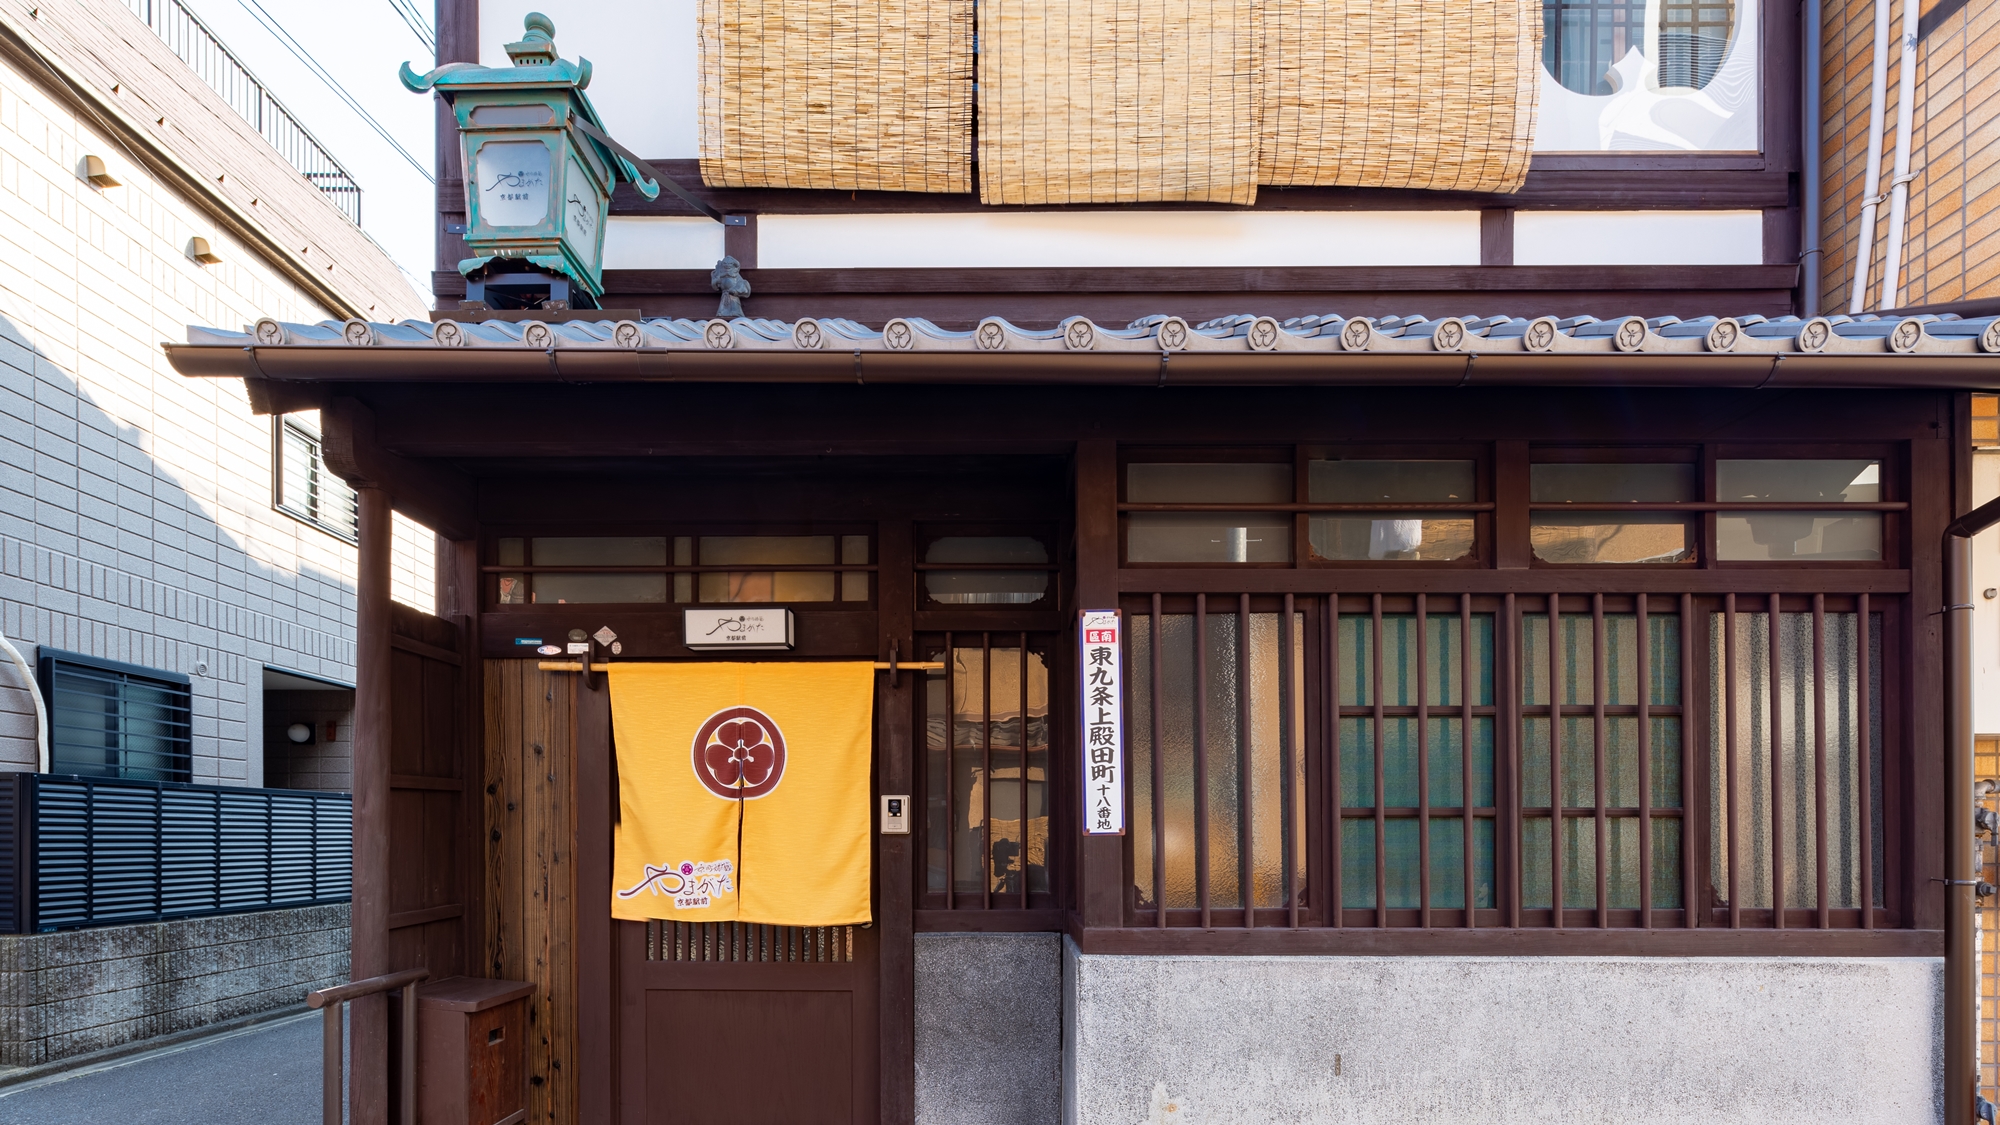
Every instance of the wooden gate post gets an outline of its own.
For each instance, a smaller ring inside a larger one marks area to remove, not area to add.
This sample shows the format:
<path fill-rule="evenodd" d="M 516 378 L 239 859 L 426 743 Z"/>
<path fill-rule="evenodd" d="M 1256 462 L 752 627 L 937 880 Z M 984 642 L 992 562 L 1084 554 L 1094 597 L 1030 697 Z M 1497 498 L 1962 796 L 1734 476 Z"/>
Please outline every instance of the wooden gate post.
<path fill-rule="evenodd" d="M 388 964 L 389 804 L 391 713 L 391 556 L 393 535 L 390 497 L 383 489 L 365 486 L 358 489 L 358 527 L 355 718 L 352 766 L 353 814 L 353 868 L 351 922 L 350 979 L 361 980 L 392 971 Z M 352 1125 L 388 1125 L 387 998 L 380 993 L 352 1001 L 350 1013 L 349 1105 Z"/>

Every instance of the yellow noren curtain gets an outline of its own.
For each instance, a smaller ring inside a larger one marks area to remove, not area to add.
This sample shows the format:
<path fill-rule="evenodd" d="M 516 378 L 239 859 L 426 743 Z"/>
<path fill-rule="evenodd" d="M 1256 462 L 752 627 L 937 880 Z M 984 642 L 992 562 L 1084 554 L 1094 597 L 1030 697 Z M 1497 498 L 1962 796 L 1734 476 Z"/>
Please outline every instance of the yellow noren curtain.
<path fill-rule="evenodd" d="M 1259 96 L 1258 0 L 984 0 L 980 4 L 979 113 L 980 196 L 986 204 L 1187 201 L 1251 204 L 1256 197 Z"/>
<path fill-rule="evenodd" d="M 850 925 L 869 922 L 873 667 L 871 663 L 629 663 L 608 666 L 621 810 L 614 837 L 612 917 L 626 920 L 735 921 L 794 926 Z"/>
<path fill-rule="evenodd" d="M 973 91 L 973 0 L 698 0 L 701 173 L 710 186 L 946 192 L 970 192 Z"/>
<path fill-rule="evenodd" d="M 1541 73 L 1542 10 L 1538 0 L 1264 0 L 1265 60 L 1259 183 L 1286 186 L 1329 185 L 1509 192 L 1519 189 L 1527 172 Z"/>

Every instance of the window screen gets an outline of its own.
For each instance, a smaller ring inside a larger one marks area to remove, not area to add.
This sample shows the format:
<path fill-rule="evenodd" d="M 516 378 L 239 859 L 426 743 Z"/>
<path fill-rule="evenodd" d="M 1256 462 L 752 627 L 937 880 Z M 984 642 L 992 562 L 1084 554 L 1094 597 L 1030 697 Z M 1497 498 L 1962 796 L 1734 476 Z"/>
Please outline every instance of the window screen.
<path fill-rule="evenodd" d="M 151 781 L 187 781 L 191 774 L 191 688 L 187 677 L 77 655 L 44 650 L 38 672 L 49 715 L 51 773 Z"/>
<path fill-rule="evenodd" d="M 357 539 L 358 517 L 355 491 L 327 468 L 323 459 L 319 432 L 308 416 L 292 415 L 279 418 L 274 487 L 275 507 L 349 541 Z"/>

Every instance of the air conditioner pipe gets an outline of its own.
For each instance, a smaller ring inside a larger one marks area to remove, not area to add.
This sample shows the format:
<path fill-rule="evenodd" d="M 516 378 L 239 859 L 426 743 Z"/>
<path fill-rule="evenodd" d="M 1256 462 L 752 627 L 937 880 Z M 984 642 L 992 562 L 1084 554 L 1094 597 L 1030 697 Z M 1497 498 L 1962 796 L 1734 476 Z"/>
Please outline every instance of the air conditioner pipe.
<path fill-rule="evenodd" d="M 1972 1125 L 1979 1102 L 1978 1018 L 1979 956 L 1976 935 L 1976 887 L 1980 876 L 1975 831 L 1973 677 L 1972 537 L 2000 522 L 2000 501 L 1994 499 L 1948 525 L 1942 542 L 1945 565 L 1945 788 L 1945 852 L 1941 878 L 1945 895 L 1944 1125 Z M 1864 909 L 1872 909 L 1872 888 L 1866 888 Z"/>
<path fill-rule="evenodd" d="M 1919 0 L 1903 0 L 1899 66 L 1894 171 L 1890 184 L 1890 213 L 1878 310 L 1902 307 L 1898 296 L 1909 183 L 1914 177 L 1910 172 L 1913 136 L 1914 84 L 1918 50 Z"/>
<path fill-rule="evenodd" d="M 1822 0 L 1805 0 L 1802 24 L 1801 159 L 1802 198 L 1800 267 L 1801 271 L 1801 317 L 1811 318 L 1818 315 L 1821 295 L 1821 269 L 1823 254 L 1820 239 L 1822 200 L 1821 188 L 1822 96 L 1821 70 L 1823 25 Z"/>
<path fill-rule="evenodd" d="M 1880 191 L 1890 16 L 1889 0 L 1876 0 L 1873 61 L 1868 141 L 1862 206 L 1854 262 L 1853 280 L 1850 286 L 1849 315 L 1864 312 L 1868 276 L 1871 268 L 1876 216 L 1882 198 Z"/>
<path fill-rule="evenodd" d="M 0 647 L 20 671 L 24 686 L 33 703 L 37 727 L 38 772 L 49 773 L 51 768 L 48 718 L 37 679 L 33 671 L 15 646 L 4 634 L 0 632 Z"/>

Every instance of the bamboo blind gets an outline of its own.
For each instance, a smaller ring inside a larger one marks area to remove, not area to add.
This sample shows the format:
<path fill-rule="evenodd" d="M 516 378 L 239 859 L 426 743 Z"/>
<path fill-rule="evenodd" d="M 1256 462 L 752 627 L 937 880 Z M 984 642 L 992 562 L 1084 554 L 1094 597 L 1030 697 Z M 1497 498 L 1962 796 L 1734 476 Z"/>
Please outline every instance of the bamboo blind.
<path fill-rule="evenodd" d="M 701 173 L 710 186 L 970 192 L 974 0 L 698 0 Z"/>
<path fill-rule="evenodd" d="M 1053 204 L 1095 202 L 1205 201 L 1247 204 L 1254 202 L 1258 168 L 1260 0 L 981 0 L 979 23 L 979 148 L 981 200 L 987 204 Z"/>
<path fill-rule="evenodd" d="M 1270 185 L 1329 185 L 1509 192 L 1519 189 L 1527 173 L 1541 70 L 1542 5 L 1534 0 L 1264 0 L 1265 68 L 1259 182 Z"/>

